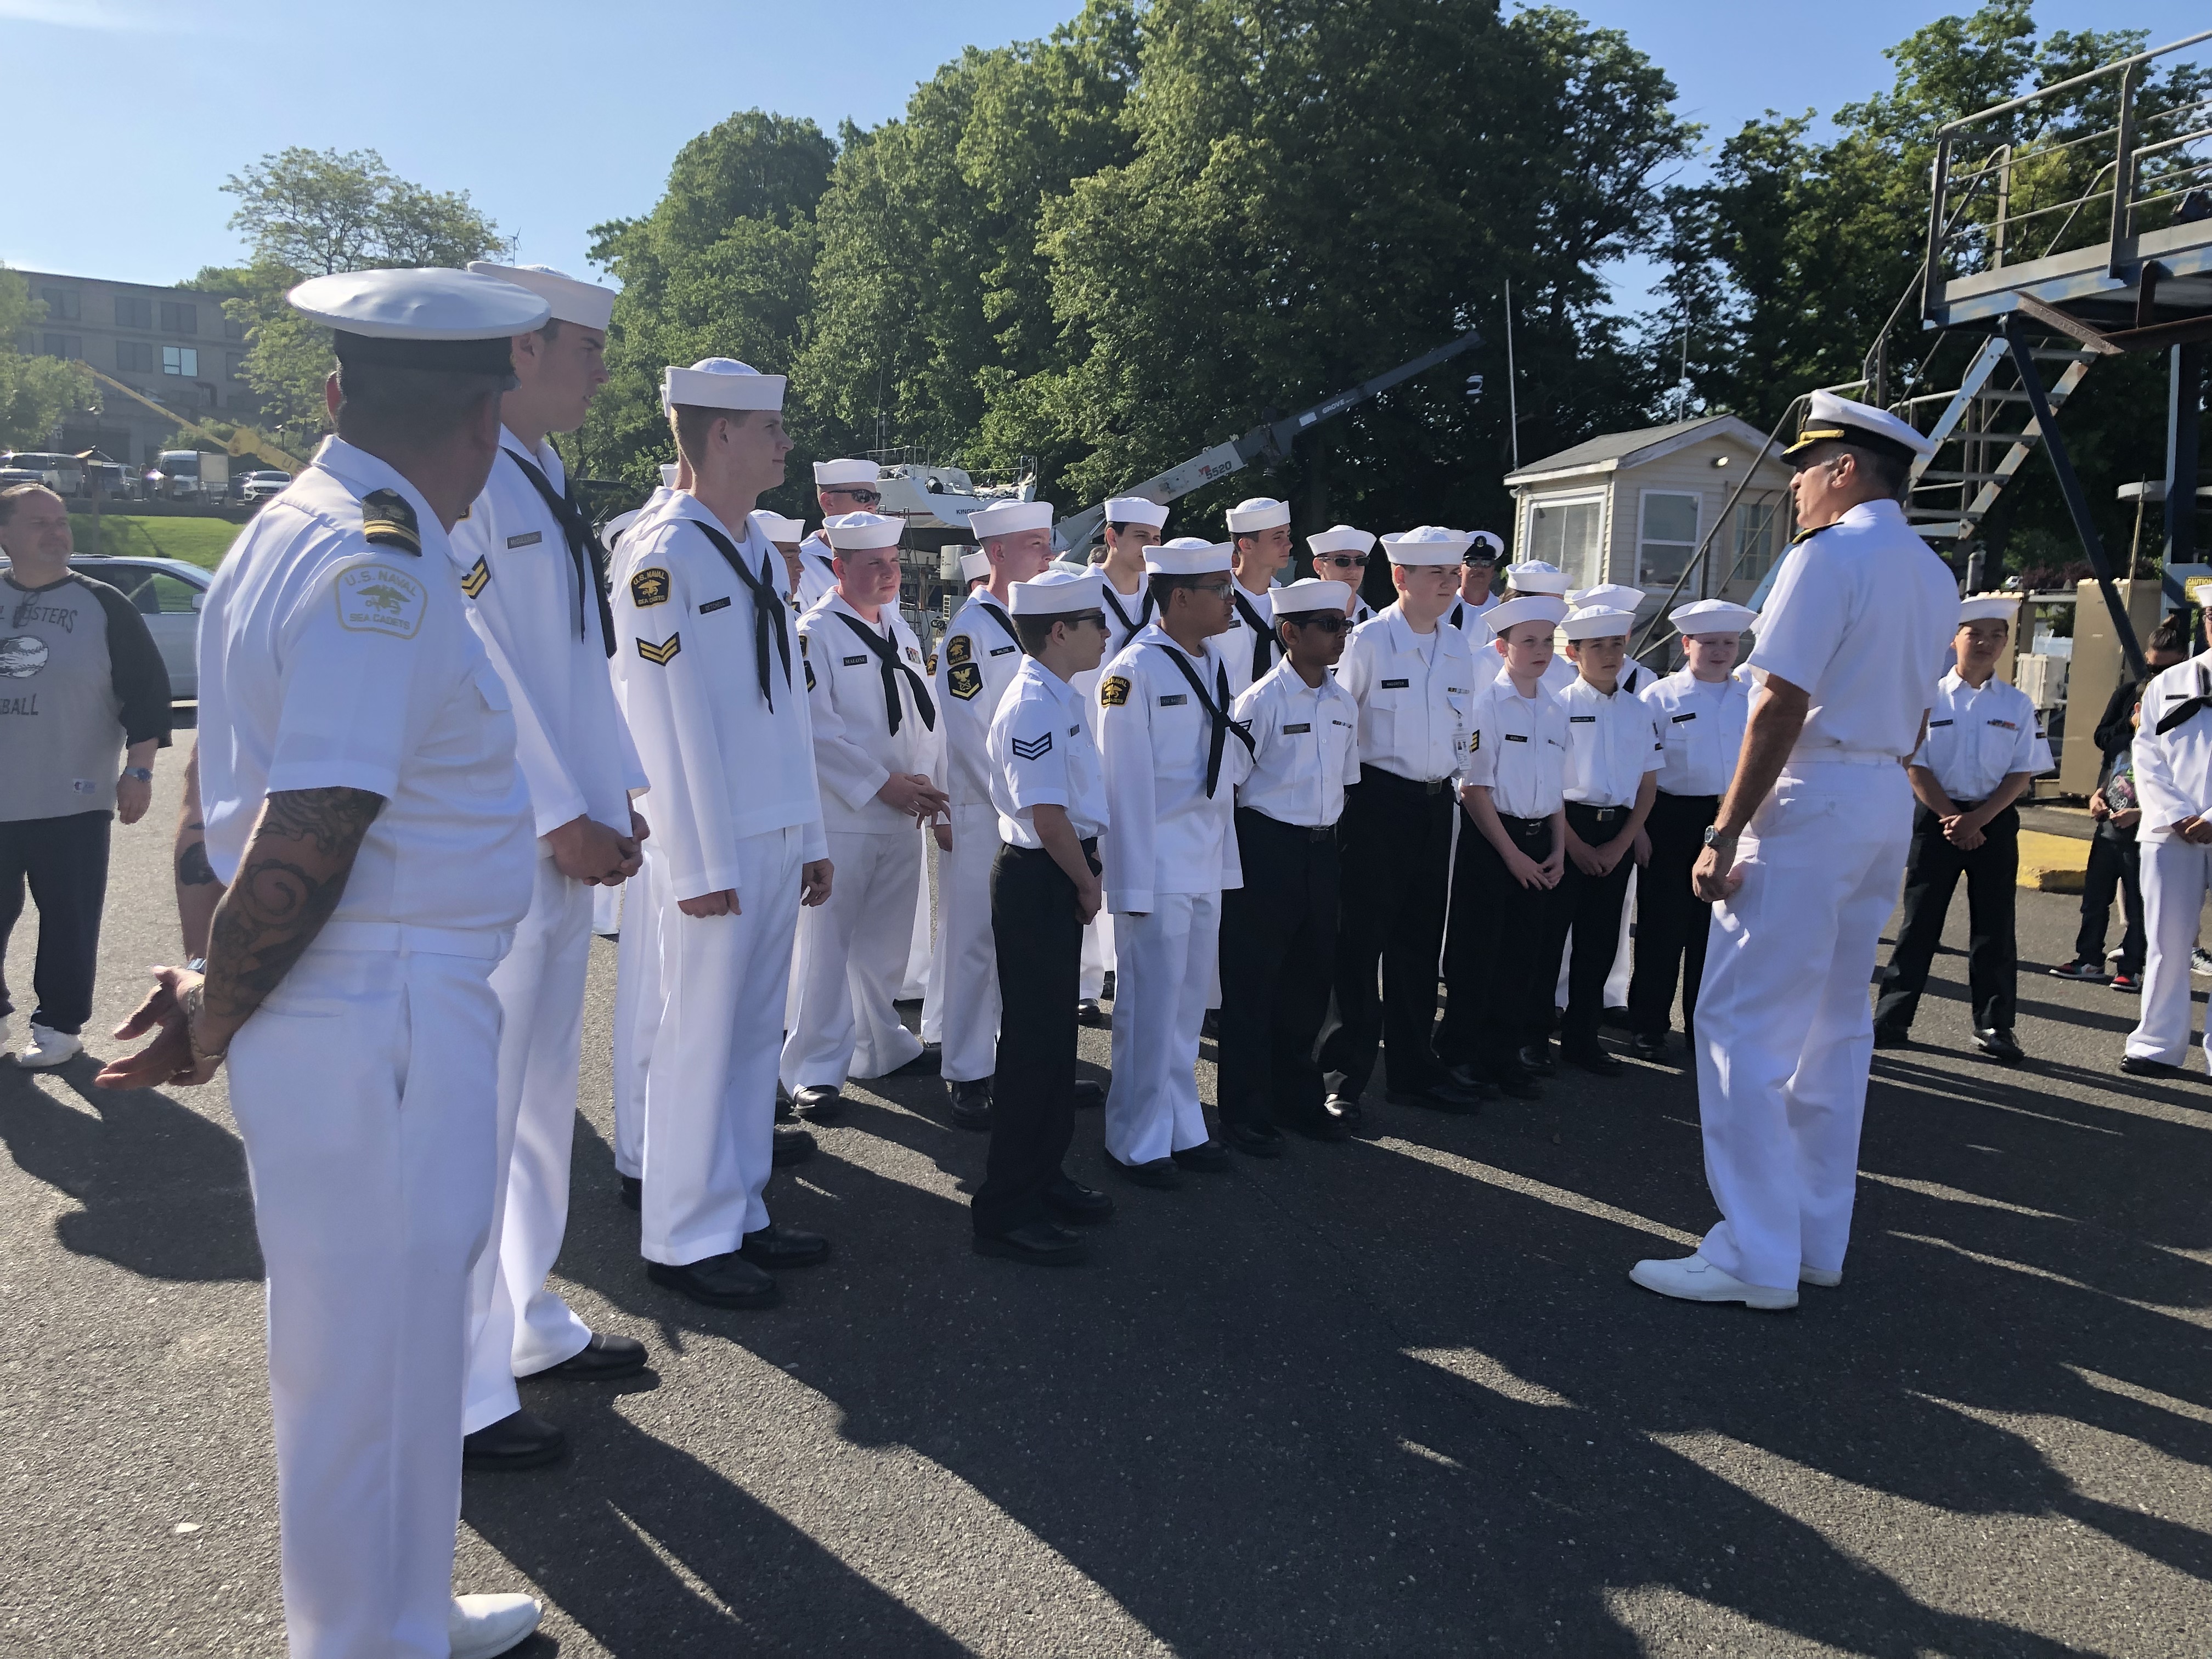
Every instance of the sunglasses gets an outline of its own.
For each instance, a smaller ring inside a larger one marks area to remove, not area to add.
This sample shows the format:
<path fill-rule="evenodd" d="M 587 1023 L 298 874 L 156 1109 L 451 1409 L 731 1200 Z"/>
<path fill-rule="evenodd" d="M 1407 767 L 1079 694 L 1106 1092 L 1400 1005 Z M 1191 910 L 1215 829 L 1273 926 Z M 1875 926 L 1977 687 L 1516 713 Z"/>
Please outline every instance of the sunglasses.
<path fill-rule="evenodd" d="M 1069 614 L 1061 618 L 1070 628 L 1080 624 L 1092 625 L 1104 630 L 1107 625 L 1103 610 Z"/>
<path fill-rule="evenodd" d="M 1363 568 L 1369 562 L 1369 556 L 1362 554 L 1339 553 L 1322 556 L 1321 562 L 1343 568 Z"/>
<path fill-rule="evenodd" d="M 1326 633 L 1340 633 L 1347 630 L 1352 624 L 1350 618 L 1343 616 L 1323 613 L 1291 618 L 1297 626 L 1318 629 Z"/>
<path fill-rule="evenodd" d="M 849 497 L 865 507 L 872 507 L 878 504 L 882 498 L 880 491 L 860 487 L 827 486 L 823 492 L 841 495 Z"/>

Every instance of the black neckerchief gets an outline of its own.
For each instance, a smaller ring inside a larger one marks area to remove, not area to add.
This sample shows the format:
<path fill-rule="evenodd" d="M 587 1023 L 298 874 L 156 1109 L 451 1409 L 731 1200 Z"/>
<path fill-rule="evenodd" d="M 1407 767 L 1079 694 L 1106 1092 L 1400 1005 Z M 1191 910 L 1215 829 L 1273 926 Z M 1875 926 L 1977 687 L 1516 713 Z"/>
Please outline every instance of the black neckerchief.
<path fill-rule="evenodd" d="M 1125 639 L 1139 630 L 1149 623 L 1153 609 L 1153 594 L 1148 582 L 1144 589 L 1138 618 L 1133 623 L 1120 602 L 1120 597 L 1109 581 L 1102 580 L 1101 589 L 1103 597 L 1123 629 Z"/>
<path fill-rule="evenodd" d="M 722 532 L 696 519 L 688 520 L 703 533 L 749 589 L 754 602 L 756 658 L 760 690 L 772 712 L 774 707 L 768 655 L 771 631 L 787 689 L 792 684 L 787 610 L 781 594 L 769 580 L 767 560 L 757 575 L 747 568 L 738 549 Z"/>
<path fill-rule="evenodd" d="M 2209 676 L 2206 667 L 2201 663 L 2196 665 L 2197 694 L 2170 707 L 2160 718 L 2154 728 L 2156 735 L 2163 736 L 2212 705 L 2212 676 Z"/>
<path fill-rule="evenodd" d="M 605 654 L 611 658 L 614 651 L 614 625 L 605 588 L 605 553 L 574 497 L 572 482 L 564 473 L 564 491 L 555 493 L 544 471 L 518 452 L 502 446 L 505 453 L 516 464 L 559 523 L 576 573 L 575 617 L 580 638 L 587 638 L 583 593 L 588 588 L 596 600 Z"/>
<path fill-rule="evenodd" d="M 1252 678 L 1255 681 L 1268 671 L 1273 660 L 1271 647 L 1274 643 L 1275 636 L 1270 629 L 1263 625 L 1242 585 L 1232 579 L 1231 592 L 1239 617 L 1253 630 L 1255 636 L 1252 656 Z"/>
<path fill-rule="evenodd" d="M 935 708 L 921 680 L 900 657 L 895 641 L 878 634 L 854 616 L 832 611 L 832 614 L 854 632 L 878 658 L 881 669 L 890 734 L 896 735 L 903 720 L 896 675 L 903 672 L 915 695 L 917 709 L 927 730 L 934 730 Z"/>
<path fill-rule="evenodd" d="M 1455 602 L 1449 620 L 1450 625 L 1456 629 L 1463 628 L 1464 600 Z"/>
<path fill-rule="evenodd" d="M 1227 736 L 1233 732 L 1249 754 L 1255 752 L 1254 741 L 1246 728 L 1230 719 L 1227 711 L 1231 701 L 1225 668 L 1217 663 L 1217 690 L 1210 697 L 1200 678 L 1180 647 L 1152 641 L 1156 647 L 1162 649 L 1182 673 L 1212 724 L 1206 775 L 1206 794 L 1210 799 L 1216 792 Z"/>
<path fill-rule="evenodd" d="M 1021 644 L 1020 639 L 1006 615 L 995 600 L 986 599 L 979 601 L 981 607 L 1018 647 Z"/>

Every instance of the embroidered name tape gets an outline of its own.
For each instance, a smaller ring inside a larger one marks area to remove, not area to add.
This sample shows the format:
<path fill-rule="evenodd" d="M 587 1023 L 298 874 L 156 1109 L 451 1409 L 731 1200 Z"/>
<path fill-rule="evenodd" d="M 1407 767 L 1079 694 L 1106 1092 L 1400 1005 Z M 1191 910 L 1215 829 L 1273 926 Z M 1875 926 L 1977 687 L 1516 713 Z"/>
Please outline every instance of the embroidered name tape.
<path fill-rule="evenodd" d="M 1188 701 L 1187 694 L 1177 693 L 1170 695 L 1163 695 L 1158 698 L 1159 707 L 1169 707 L 1184 705 Z"/>
<path fill-rule="evenodd" d="M 1569 716 L 1570 723 L 1595 723 L 1597 718 L 1593 714 L 1578 716 Z"/>
<path fill-rule="evenodd" d="M 724 596 L 700 605 L 697 609 L 700 615 L 708 614 L 727 607 L 732 604 L 732 596 Z"/>
<path fill-rule="evenodd" d="M 1015 645 L 1010 644 L 993 648 L 988 654 L 993 657 L 1012 653 L 1018 650 L 1018 647 Z"/>
<path fill-rule="evenodd" d="M 1410 682 L 1408 678 L 1382 679 L 1380 684 L 1382 689 L 1409 689 Z"/>
<path fill-rule="evenodd" d="M 859 655 L 847 656 L 841 659 L 841 665 L 847 666 L 864 665 L 868 659 L 865 653 Z"/>
<path fill-rule="evenodd" d="M 1287 724 L 1281 728 L 1285 734 L 1301 734 L 1311 732 L 1311 723 L 1302 722 L 1294 724 Z"/>
<path fill-rule="evenodd" d="M 1680 724 L 1693 720 L 1698 717 L 1694 712 L 1676 714 L 1672 717 L 1673 723 Z"/>
<path fill-rule="evenodd" d="M 542 532 L 534 531 L 509 537 L 506 540 L 505 546 L 510 550 L 539 544 L 543 538 Z"/>
<path fill-rule="evenodd" d="M 1525 744 L 1530 740 L 1526 734 L 1511 733 L 1504 733 L 1504 741 Z"/>

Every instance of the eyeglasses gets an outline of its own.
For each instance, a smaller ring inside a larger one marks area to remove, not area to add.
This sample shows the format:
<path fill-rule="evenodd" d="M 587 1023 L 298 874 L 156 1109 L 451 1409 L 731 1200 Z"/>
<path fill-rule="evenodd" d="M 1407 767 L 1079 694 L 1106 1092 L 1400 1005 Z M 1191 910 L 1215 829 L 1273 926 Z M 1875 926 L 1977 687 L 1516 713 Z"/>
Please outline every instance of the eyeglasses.
<path fill-rule="evenodd" d="M 1321 562 L 1343 568 L 1364 568 L 1369 562 L 1369 556 L 1363 554 L 1338 553 L 1323 556 Z"/>
<path fill-rule="evenodd" d="M 881 492 L 870 489 L 842 486 L 825 486 L 823 492 L 848 496 L 864 507 L 873 507 L 882 501 Z"/>
<path fill-rule="evenodd" d="M 1326 633 L 1340 633 L 1349 629 L 1352 624 L 1347 617 L 1324 613 L 1316 615 L 1302 616 L 1292 619 L 1297 626 L 1318 629 Z"/>
<path fill-rule="evenodd" d="M 1100 611 L 1068 614 L 1062 619 L 1071 627 L 1080 624 L 1095 626 L 1103 631 L 1107 625 L 1103 612 Z"/>
<path fill-rule="evenodd" d="M 1231 592 L 1231 584 L 1226 580 L 1216 583 L 1194 583 L 1188 591 L 1213 597 L 1217 599 L 1226 599 Z"/>

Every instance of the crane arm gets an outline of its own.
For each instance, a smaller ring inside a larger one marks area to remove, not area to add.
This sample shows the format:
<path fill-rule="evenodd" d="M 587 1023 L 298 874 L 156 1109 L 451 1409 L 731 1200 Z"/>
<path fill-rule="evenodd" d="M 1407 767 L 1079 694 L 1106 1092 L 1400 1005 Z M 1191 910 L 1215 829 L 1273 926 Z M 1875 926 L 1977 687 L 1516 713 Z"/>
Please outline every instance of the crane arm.
<path fill-rule="evenodd" d="M 255 429 L 238 425 L 234 436 L 227 441 L 131 387 L 87 365 L 97 382 L 149 408 L 184 431 L 191 432 L 216 445 L 235 458 L 251 453 L 288 465 L 296 471 L 304 471 L 308 464 L 289 453 Z"/>

